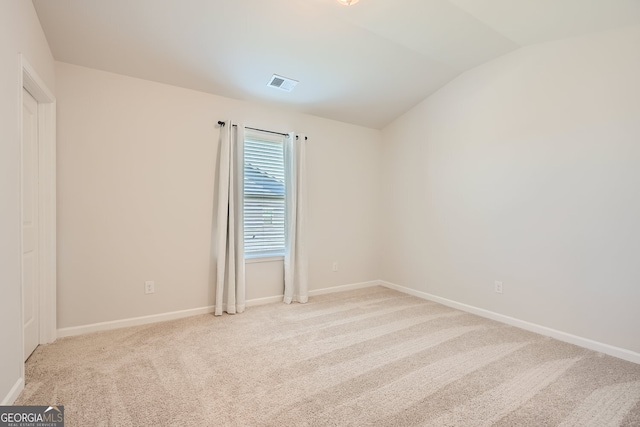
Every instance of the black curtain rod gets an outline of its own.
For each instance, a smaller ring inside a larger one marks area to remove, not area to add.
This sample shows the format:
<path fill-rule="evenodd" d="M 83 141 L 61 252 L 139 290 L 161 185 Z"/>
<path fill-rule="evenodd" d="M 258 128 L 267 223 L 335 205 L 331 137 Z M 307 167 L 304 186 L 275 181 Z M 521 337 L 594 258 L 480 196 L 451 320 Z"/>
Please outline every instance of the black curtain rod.
<path fill-rule="evenodd" d="M 267 130 L 250 127 L 246 127 L 244 128 L 262 132 L 279 135 L 287 137 L 290 135 L 288 134 L 283 133 Z M 218 125 L 223 126 L 225 126 L 226 123 L 223 121 L 218 121 Z M 309 138 L 305 137 L 305 141 Z M 231 125 L 234 126 L 238 126 L 236 125 Z M 298 136 L 296 136 L 297 140 Z"/>
<path fill-rule="evenodd" d="M 289 135 L 288 134 L 272 131 L 261 129 L 249 127 L 244 127 L 247 129 L 255 130 L 257 131 L 269 133 L 279 135 L 286 136 L 288 137 Z M 225 126 L 226 123 L 223 121 L 218 121 L 218 124 L 221 126 Z M 236 125 L 231 125 L 234 126 L 238 126 Z"/>

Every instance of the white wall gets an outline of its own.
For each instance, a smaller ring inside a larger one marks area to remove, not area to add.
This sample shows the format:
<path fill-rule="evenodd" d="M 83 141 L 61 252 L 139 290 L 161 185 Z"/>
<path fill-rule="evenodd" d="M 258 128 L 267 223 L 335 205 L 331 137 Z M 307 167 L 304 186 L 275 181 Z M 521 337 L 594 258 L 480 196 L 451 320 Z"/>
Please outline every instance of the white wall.
<path fill-rule="evenodd" d="M 20 263 L 21 256 L 20 241 L 21 226 L 20 213 L 20 133 L 21 125 L 19 121 L 21 83 L 20 52 L 24 55 L 50 90 L 54 91 L 54 62 L 33 6 L 31 2 L 18 0 L 0 1 L 0 95 L 0 198 L 0 376 L 0 403 L 4 400 L 20 379 L 22 370 L 21 270 Z"/>
<path fill-rule="evenodd" d="M 250 126 L 286 132 L 302 132 L 308 135 L 310 289 L 317 289 L 378 279 L 378 239 L 381 135 L 379 131 L 156 83 L 62 63 L 56 63 L 58 117 L 58 329 L 213 305 L 215 274 L 211 251 L 213 191 L 219 132 L 216 121 L 231 118 Z M 247 299 L 282 295 L 282 262 L 247 264 Z M 144 280 L 156 280 L 156 294 L 144 295 Z M 334 259 L 341 264 L 338 273 L 330 271 Z"/>
<path fill-rule="evenodd" d="M 468 71 L 383 130 L 384 188 L 384 223 L 388 225 L 383 241 L 383 278 L 393 283 L 640 353 L 640 82 L 640 27 L 635 27 L 525 48 Z M 504 295 L 493 292 L 494 279 L 504 281 Z"/>

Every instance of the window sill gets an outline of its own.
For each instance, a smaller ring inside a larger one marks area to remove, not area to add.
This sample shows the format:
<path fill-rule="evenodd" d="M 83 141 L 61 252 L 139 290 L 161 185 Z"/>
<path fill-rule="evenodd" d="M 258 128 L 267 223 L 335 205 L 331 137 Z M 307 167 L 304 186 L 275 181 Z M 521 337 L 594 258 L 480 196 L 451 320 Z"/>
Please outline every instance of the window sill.
<path fill-rule="evenodd" d="M 272 262 L 279 262 L 284 261 L 284 256 L 271 256 L 267 257 L 261 257 L 249 258 L 245 258 L 245 264 L 259 263 Z"/>

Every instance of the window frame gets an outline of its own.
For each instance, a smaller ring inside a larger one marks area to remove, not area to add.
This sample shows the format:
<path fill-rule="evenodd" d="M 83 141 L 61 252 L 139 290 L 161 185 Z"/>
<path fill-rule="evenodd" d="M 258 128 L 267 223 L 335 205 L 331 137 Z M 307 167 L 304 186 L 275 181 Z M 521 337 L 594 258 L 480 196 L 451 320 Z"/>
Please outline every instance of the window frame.
<path fill-rule="evenodd" d="M 280 261 L 284 259 L 286 240 L 286 187 L 285 156 L 285 138 L 288 136 L 270 132 L 245 128 L 243 143 L 243 217 L 242 219 L 244 231 L 242 236 L 244 245 L 244 256 L 245 262 L 250 263 Z M 247 199 L 257 202 L 261 199 L 255 192 L 247 198 L 247 176 L 246 171 L 248 163 L 247 160 L 247 140 L 259 143 L 276 144 L 281 144 L 282 162 L 277 164 L 277 168 L 282 170 L 281 179 L 282 177 L 283 191 L 282 196 L 272 197 L 266 196 L 262 198 L 265 200 L 282 200 L 282 246 L 275 250 L 267 250 L 261 251 L 247 252 L 247 216 L 246 212 L 247 208 Z"/>

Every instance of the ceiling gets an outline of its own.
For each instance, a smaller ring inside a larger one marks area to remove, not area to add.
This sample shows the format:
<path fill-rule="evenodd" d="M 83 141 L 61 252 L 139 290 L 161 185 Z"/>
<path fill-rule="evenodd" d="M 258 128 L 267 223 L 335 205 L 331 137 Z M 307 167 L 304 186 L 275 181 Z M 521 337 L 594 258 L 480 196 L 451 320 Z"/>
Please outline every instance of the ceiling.
<path fill-rule="evenodd" d="M 640 0 L 362 0 L 356 5 L 345 7 L 331 0 L 32 0 L 56 60 L 243 100 L 249 100 L 373 128 L 381 128 L 464 71 L 523 46 L 620 27 L 640 24 Z M 291 94 L 266 86 L 273 72 L 300 81 Z"/>

